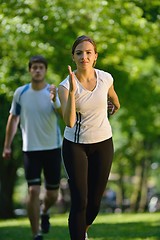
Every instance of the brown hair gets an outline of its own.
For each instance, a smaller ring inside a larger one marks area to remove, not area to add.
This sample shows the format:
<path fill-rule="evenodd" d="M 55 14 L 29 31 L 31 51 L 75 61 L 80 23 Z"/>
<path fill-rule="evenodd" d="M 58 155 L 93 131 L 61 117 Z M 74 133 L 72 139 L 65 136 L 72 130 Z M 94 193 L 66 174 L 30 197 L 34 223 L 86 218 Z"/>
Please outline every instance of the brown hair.
<path fill-rule="evenodd" d="M 90 37 L 83 35 L 81 36 L 79 36 L 75 41 L 73 44 L 72 49 L 72 54 L 74 54 L 75 49 L 79 43 L 80 44 L 82 42 L 86 41 L 90 42 L 93 46 L 96 54 L 97 52 L 97 48 L 95 43 Z"/>
<path fill-rule="evenodd" d="M 45 66 L 47 70 L 48 65 L 47 61 L 44 57 L 40 55 L 36 55 L 36 56 L 31 57 L 28 64 L 29 69 L 30 69 L 33 63 L 43 63 Z"/>

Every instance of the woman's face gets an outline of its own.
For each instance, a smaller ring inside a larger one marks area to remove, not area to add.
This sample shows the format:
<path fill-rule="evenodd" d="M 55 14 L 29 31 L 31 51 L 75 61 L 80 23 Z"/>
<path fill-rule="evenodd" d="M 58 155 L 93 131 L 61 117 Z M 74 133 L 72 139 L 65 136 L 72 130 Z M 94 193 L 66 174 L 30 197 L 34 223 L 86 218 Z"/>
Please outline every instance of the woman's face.
<path fill-rule="evenodd" d="M 74 60 L 77 66 L 77 68 L 82 69 L 86 69 L 91 68 L 93 67 L 95 62 L 97 59 L 98 54 L 96 53 L 95 52 L 94 46 L 88 41 L 84 41 L 80 43 L 79 43 L 75 49 L 73 56 L 73 60 Z"/>

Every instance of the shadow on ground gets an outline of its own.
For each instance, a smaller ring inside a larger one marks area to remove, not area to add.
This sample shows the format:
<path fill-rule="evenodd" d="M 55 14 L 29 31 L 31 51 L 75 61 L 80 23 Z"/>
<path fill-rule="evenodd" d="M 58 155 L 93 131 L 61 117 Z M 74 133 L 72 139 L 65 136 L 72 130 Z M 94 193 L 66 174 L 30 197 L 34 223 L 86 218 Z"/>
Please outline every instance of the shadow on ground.
<path fill-rule="evenodd" d="M 159 225 L 148 224 L 141 222 L 135 222 L 131 223 L 121 223 L 113 224 L 95 223 L 92 227 L 89 232 L 90 240 L 135 240 L 133 239 L 140 240 L 138 239 L 146 240 L 144 239 L 151 240 L 159 240 L 160 238 L 160 229 Z M 31 231 L 29 226 L 24 226 L 18 225 L 20 226 L 6 226 L 0 227 L 0 239 L 3 240 L 30 240 L 32 239 L 31 235 Z M 45 235 L 44 236 L 44 240 L 70 240 L 68 230 L 68 228 L 69 227 L 65 226 L 56 225 L 51 227 L 49 234 Z"/>

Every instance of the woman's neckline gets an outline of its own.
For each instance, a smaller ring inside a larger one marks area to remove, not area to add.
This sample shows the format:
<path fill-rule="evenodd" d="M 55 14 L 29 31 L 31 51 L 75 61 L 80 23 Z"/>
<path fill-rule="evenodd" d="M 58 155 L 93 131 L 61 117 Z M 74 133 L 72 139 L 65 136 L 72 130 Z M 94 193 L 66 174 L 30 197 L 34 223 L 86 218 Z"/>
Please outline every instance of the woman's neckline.
<path fill-rule="evenodd" d="M 76 80 L 83 88 L 84 89 L 90 92 L 92 92 L 96 89 L 98 81 L 98 78 L 96 70 L 94 68 L 94 77 L 93 81 L 92 79 L 85 80 L 85 77 L 84 80 L 80 81 L 81 80 L 77 77 L 76 72 L 75 70 L 74 72 L 75 78 Z M 95 85 L 93 82 L 95 79 Z M 88 84 L 88 88 L 87 86 Z"/>

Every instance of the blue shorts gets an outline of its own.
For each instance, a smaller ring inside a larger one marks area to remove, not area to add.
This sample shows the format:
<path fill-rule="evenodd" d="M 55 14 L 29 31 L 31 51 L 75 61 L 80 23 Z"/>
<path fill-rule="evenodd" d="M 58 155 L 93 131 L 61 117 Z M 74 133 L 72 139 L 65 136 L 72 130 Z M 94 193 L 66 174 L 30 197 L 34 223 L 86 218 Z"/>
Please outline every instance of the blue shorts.
<path fill-rule="evenodd" d="M 48 190 L 54 190 L 59 188 L 61 169 L 61 150 L 59 147 L 58 149 L 39 151 L 31 151 L 23 152 L 24 156 L 24 162 L 25 176 L 29 187 L 30 186 L 37 185 L 41 185 L 41 175 L 43 171 L 43 173 L 45 184 L 45 188 Z"/>

